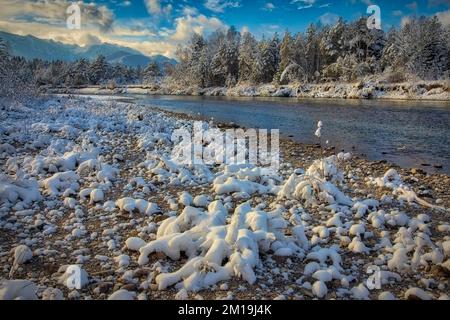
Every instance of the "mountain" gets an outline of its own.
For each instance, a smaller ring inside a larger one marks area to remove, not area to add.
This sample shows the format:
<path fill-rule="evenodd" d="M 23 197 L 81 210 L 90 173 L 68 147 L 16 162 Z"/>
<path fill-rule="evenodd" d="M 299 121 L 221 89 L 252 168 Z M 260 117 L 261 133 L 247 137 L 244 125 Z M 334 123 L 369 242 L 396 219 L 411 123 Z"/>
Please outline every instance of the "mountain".
<path fill-rule="evenodd" d="M 176 64 L 176 61 L 161 55 L 151 56 L 147 56 L 136 50 L 130 48 L 107 43 L 95 44 L 89 46 L 83 47 L 75 45 L 70 45 L 50 40 L 40 39 L 31 35 L 23 36 L 0 31 L 0 38 L 6 41 L 8 47 L 12 55 L 23 57 L 28 60 L 33 59 L 51 60 L 73 61 L 81 58 L 85 58 L 91 60 L 95 59 L 99 55 L 104 55 L 106 59 L 109 63 L 121 63 L 131 67 L 135 67 L 140 66 L 144 67 L 152 61 L 156 61 L 160 65 L 167 63 Z"/>

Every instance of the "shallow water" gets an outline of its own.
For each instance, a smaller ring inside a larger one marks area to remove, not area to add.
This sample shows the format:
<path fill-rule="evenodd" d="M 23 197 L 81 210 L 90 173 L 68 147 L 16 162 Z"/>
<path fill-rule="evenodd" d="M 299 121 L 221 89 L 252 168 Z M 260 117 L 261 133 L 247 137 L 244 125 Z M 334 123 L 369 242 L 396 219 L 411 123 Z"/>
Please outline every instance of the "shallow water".
<path fill-rule="evenodd" d="M 339 150 L 343 149 L 363 154 L 372 160 L 387 160 L 404 167 L 417 167 L 429 171 L 450 173 L 450 102 L 347 100 L 303 100 L 284 98 L 244 98 L 129 95 L 137 100 L 139 104 L 156 106 L 165 110 L 203 116 L 224 122 L 232 122 L 245 127 L 273 129 L 280 129 L 281 135 L 290 136 L 298 142 L 317 143 L 318 139 L 314 135 L 317 123 L 320 119 L 324 124 L 322 141 L 327 141 Z M 444 169 L 435 169 L 433 165 L 442 165 Z"/>

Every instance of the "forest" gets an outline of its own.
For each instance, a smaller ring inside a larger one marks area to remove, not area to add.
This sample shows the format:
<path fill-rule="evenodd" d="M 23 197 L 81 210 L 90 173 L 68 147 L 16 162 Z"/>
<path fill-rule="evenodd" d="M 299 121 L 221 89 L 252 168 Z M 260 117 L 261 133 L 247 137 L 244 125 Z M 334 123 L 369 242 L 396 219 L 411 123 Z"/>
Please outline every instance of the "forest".
<path fill-rule="evenodd" d="M 392 83 L 420 80 L 439 80 L 448 78 L 450 63 L 450 27 L 443 25 L 436 16 L 411 18 L 400 27 L 386 31 L 367 28 L 365 17 L 349 23 L 340 18 L 334 26 L 311 24 L 305 32 L 293 34 L 287 30 L 282 36 L 276 33 L 271 37 L 263 37 L 259 40 L 249 32 L 238 32 L 234 26 L 226 30 L 218 30 L 206 37 L 195 33 L 187 44 L 179 47 L 176 53 L 177 64 L 158 65 L 154 62 L 144 68 L 133 68 L 118 64 L 113 66 L 107 62 L 104 56 L 99 56 L 94 60 L 81 59 L 73 62 L 32 60 L 28 61 L 20 57 L 10 57 L 6 42 L 1 42 L 1 61 L 2 93 L 12 92 L 18 82 L 23 87 L 71 87 L 93 85 L 107 85 L 112 86 L 130 84 L 156 84 L 168 87 L 231 87 L 244 84 L 248 85 L 308 83 L 351 82 L 366 78 Z"/>

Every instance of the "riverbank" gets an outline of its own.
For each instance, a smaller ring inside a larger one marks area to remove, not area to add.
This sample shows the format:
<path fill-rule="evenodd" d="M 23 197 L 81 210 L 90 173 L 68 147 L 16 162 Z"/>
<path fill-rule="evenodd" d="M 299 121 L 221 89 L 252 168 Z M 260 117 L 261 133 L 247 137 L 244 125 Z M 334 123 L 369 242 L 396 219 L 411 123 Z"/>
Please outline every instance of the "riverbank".
<path fill-rule="evenodd" d="M 171 141 L 172 132 L 180 127 L 191 131 L 196 118 L 100 97 L 68 99 L 61 97 L 33 106 L 13 105 L 6 109 L 1 124 L 0 168 L 5 174 L 0 191 L 0 279 L 3 283 L 0 298 L 81 299 L 314 299 L 448 299 L 450 265 L 449 176 L 402 169 L 385 162 L 373 162 L 348 154 L 336 154 L 332 148 L 324 151 L 318 146 L 300 144 L 288 139 L 281 139 L 281 166 L 278 172 L 270 172 L 258 167 L 220 164 L 191 166 L 181 164 L 169 157 L 176 146 Z M 81 273 L 79 289 L 73 288 L 69 272 L 76 266 Z M 368 267 L 379 267 L 374 289 L 369 286 Z M 234 128 L 235 124 L 209 123 L 209 127 L 221 129 Z"/>
<path fill-rule="evenodd" d="M 439 101 L 450 101 L 450 87 L 448 82 L 444 81 L 420 81 L 413 83 L 409 82 L 401 83 L 391 83 L 372 81 L 361 81 L 354 83 L 329 83 L 319 84 L 277 85 L 272 85 L 250 86 L 242 85 L 230 88 L 223 87 L 203 88 L 185 88 L 177 87 L 132 85 L 126 86 L 93 86 L 78 88 L 47 88 L 46 92 L 53 93 L 94 94 L 118 94 L 122 93 L 135 94 L 162 95 L 214 96 L 243 97 L 279 97 L 302 98 L 347 99 L 374 99 L 397 100 L 416 100 Z"/>

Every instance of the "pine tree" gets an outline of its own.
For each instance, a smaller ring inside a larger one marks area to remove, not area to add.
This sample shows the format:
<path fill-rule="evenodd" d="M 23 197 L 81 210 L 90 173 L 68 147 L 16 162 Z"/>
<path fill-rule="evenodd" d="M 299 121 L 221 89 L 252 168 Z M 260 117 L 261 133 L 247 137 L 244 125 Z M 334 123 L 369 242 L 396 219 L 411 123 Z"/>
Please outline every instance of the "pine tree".
<path fill-rule="evenodd" d="M 280 81 L 281 76 L 288 66 L 289 66 L 295 63 L 295 45 L 294 40 L 290 32 L 286 31 L 282 41 L 281 40 L 280 49 L 280 61 L 279 66 L 276 77 L 277 82 L 281 82 Z"/>
<path fill-rule="evenodd" d="M 424 46 L 422 50 L 422 72 L 421 76 L 427 79 L 437 79 L 441 78 L 446 70 L 448 59 L 447 55 L 448 51 L 447 45 L 445 39 L 445 33 L 441 23 L 436 16 L 424 20 L 424 26 L 425 30 L 424 34 L 426 34 Z"/>
<path fill-rule="evenodd" d="M 270 83 L 274 80 L 279 64 L 279 41 L 278 36 L 276 33 L 271 40 L 262 39 L 259 44 L 255 62 L 254 79 L 255 83 Z"/>
<path fill-rule="evenodd" d="M 255 62 L 257 51 L 256 53 L 258 43 L 250 32 L 245 32 L 242 37 L 242 42 L 239 51 L 239 82 L 245 82 L 249 81 L 254 78 L 253 74 L 255 67 Z"/>
<path fill-rule="evenodd" d="M 317 27 L 312 24 L 308 28 L 306 32 L 306 45 L 305 49 L 306 63 L 306 67 L 307 65 L 306 71 L 310 79 L 317 79 L 320 73 L 321 69 L 321 63 L 320 40 L 319 33 Z"/>
<path fill-rule="evenodd" d="M 154 83 L 156 82 L 158 77 L 162 75 L 160 67 L 156 61 L 153 61 L 149 63 L 149 65 L 144 69 L 143 74 L 143 83 L 147 84 Z"/>
<path fill-rule="evenodd" d="M 90 66 L 89 71 L 89 78 L 92 84 L 99 84 L 103 82 L 107 79 L 108 74 L 109 70 L 109 66 L 107 62 L 105 57 L 103 55 L 99 55 L 92 63 Z"/>

